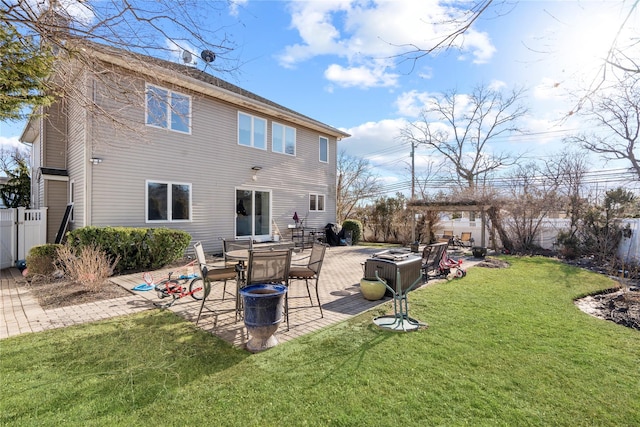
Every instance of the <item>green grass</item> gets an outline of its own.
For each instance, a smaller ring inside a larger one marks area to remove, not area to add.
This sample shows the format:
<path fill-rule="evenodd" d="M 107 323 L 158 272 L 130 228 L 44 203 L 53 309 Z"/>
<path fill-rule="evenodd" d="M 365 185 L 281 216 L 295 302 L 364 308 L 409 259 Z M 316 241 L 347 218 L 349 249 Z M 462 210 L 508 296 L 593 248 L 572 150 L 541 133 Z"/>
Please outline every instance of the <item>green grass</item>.
<path fill-rule="evenodd" d="M 573 298 L 614 286 L 610 279 L 542 258 L 510 258 L 510 269 L 471 268 L 466 278 L 433 285 L 409 294 L 410 315 L 429 324 L 429 329 L 408 333 L 382 331 L 371 324 L 382 308 L 255 355 L 234 348 L 167 312 L 154 311 L 81 326 L 10 338 L 0 342 L 0 424 L 5 425 L 124 425 L 184 426 L 199 425 L 285 426 L 290 425 L 381 426 L 467 425 L 536 426 L 640 426 L 640 333 L 587 315 L 575 308 Z"/>

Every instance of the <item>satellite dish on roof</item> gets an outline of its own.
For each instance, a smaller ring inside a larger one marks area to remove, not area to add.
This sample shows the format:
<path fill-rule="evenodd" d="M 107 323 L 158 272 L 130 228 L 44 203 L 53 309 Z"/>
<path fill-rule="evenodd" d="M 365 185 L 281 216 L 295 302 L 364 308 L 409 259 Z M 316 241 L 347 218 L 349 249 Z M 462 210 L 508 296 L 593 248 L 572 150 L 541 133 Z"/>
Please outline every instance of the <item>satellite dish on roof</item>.
<path fill-rule="evenodd" d="M 203 50 L 200 55 L 201 57 L 206 63 L 210 63 L 214 61 L 216 57 L 214 53 L 215 52 L 213 52 L 209 50 Z"/>
<path fill-rule="evenodd" d="M 187 64 L 191 63 L 193 58 L 191 53 L 185 50 L 182 54 L 182 59 L 185 64 Z"/>

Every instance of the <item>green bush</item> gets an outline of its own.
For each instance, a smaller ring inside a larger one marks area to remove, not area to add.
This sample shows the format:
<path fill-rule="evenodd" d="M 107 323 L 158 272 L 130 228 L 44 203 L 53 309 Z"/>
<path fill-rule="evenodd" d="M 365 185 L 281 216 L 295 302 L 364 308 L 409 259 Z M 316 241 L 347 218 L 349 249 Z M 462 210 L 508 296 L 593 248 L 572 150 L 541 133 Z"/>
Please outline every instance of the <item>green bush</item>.
<path fill-rule="evenodd" d="M 362 223 L 358 220 L 350 219 L 346 219 L 342 224 L 342 228 L 346 231 L 351 231 L 352 237 L 352 244 L 356 246 L 361 239 L 363 234 L 363 228 Z"/>
<path fill-rule="evenodd" d="M 191 240 L 190 234 L 184 231 L 165 228 L 102 227 L 89 226 L 74 230 L 67 234 L 67 244 L 74 249 L 80 249 L 87 246 L 98 246 L 114 261 L 118 256 L 120 260 L 114 268 L 117 273 L 134 270 L 146 270 L 159 268 L 184 256 L 186 250 Z"/>
<path fill-rule="evenodd" d="M 28 274 L 31 276 L 37 274 L 47 276 L 51 275 L 56 269 L 54 262 L 57 257 L 57 249 L 63 245 L 57 244 L 45 244 L 32 247 L 29 252 L 26 259 L 26 263 L 28 270 Z"/>

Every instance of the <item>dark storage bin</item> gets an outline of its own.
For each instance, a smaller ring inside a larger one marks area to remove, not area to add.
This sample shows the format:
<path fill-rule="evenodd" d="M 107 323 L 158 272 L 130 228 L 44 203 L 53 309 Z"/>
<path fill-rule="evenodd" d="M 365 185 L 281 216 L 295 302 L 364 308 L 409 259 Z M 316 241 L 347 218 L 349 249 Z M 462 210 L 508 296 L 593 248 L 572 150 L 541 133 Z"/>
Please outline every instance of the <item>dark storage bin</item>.
<path fill-rule="evenodd" d="M 421 257 L 408 253 L 387 251 L 379 253 L 365 261 L 364 276 L 374 278 L 377 272 L 379 277 L 385 280 L 390 287 L 396 290 L 396 281 L 397 273 L 400 272 L 401 287 L 404 292 L 420 277 L 422 261 Z M 391 295 L 391 292 L 387 290 L 387 295 Z"/>

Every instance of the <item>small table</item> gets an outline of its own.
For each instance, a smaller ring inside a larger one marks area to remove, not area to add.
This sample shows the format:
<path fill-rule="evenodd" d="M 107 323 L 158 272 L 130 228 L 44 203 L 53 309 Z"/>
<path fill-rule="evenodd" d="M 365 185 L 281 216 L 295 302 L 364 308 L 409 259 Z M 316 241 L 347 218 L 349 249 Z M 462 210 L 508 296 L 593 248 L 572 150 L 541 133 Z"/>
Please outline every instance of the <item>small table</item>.
<path fill-rule="evenodd" d="M 225 253 L 226 258 L 233 261 L 234 260 L 238 261 L 242 263 L 248 261 L 249 255 L 249 251 L 245 249 L 235 249 L 237 250 L 232 250 Z"/>

